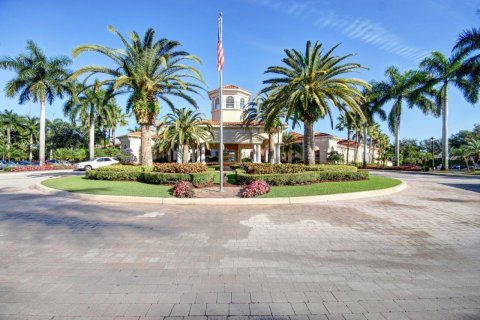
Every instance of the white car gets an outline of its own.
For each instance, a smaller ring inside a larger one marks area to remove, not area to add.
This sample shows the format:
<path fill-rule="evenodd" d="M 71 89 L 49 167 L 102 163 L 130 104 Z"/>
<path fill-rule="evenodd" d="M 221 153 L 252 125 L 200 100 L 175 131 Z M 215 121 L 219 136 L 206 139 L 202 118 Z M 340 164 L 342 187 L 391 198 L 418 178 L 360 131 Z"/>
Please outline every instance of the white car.
<path fill-rule="evenodd" d="M 75 165 L 75 169 L 78 170 L 83 170 L 87 171 L 101 167 L 115 164 L 119 163 L 119 161 L 111 157 L 98 157 L 100 158 L 95 158 L 91 160 L 78 163 Z"/>

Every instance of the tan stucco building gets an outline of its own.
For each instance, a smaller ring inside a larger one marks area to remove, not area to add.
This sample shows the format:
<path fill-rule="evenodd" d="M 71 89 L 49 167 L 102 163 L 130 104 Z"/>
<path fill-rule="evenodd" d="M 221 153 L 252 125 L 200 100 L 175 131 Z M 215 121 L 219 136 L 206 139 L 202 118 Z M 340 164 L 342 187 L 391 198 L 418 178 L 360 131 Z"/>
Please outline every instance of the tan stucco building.
<path fill-rule="evenodd" d="M 223 101 L 222 106 L 224 129 L 224 162 L 239 162 L 244 158 L 249 158 L 254 162 L 266 162 L 268 158 L 268 134 L 264 132 L 264 128 L 262 123 L 253 123 L 247 127 L 242 125 L 242 114 L 249 102 L 251 97 L 251 93 L 244 89 L 234 85 L 225 85 L 223 91 Z M 220 119 L 220 96 L 219 88 L 207 93 L 211 101 L 211 123 L 214 131 L 214 135 L 207 145 L 203 144 L 196 149 L 190 151 L 191 161 L 204 162 L 219 162 Z M 118 137 L 121 143 L 121 148 L 131 148 L 136 156 L 139 158 L 140 142 L 140 132 L 133 132 Z M 277 163 L 280 163 L 280 148 L 282 131 L 275 136 L 275 151 L 274 156 Z M 167 156 L 169 161 L 180 161 L 181 154 L 180 150 L 176 150 Z M 154 154 L 154 159 L 159 157 Z"/>

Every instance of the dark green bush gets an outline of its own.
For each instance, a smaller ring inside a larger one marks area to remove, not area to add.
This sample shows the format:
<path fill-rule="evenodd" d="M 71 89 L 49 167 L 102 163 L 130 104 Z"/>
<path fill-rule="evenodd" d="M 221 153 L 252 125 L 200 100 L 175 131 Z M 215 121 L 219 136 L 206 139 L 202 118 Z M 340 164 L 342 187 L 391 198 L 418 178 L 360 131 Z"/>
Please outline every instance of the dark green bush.
<path fill-rule="evenodd" d="M 96 170 L 86 171 L 86 176 L 88 179 L 103 180 L 108 180 L 129 181 L 137 181 L 140 177 L 142 175 L 142 171 L 116 171 Z"/>
<path fill-rule="evenodd" d="M 198 186 L 207 185 L 214 182 L 215 173 L 215 169 L 211 168 L 208 168 L 210 169 L 206 172 L 205 172 L 190 174 L 191 183 L 195 186 L 198 187 Z"/>
<path fill-rule="evenodd" d="M 174 184 L 180 181 L 190 181 L 190 176 L 189 174 L 177 173 L 171 173 L 151 172 L 145 172 L 140 174 L 138 181 L 139 181 L 151 184 Z"/>
<path fill-rule="evenodd" d="M 237 169 L 236 174 L 237 182 L 241 184 L 247 184 L 256 180 L 263 180 L 272 185 L 290 185 L 310 183 L 330 181 L 344 181 L 363 180 L 368 179 L 368 172 L 353 172 L 331 171 L 311 171 L 283 174 L 248 174 L 243 170 Z"/>

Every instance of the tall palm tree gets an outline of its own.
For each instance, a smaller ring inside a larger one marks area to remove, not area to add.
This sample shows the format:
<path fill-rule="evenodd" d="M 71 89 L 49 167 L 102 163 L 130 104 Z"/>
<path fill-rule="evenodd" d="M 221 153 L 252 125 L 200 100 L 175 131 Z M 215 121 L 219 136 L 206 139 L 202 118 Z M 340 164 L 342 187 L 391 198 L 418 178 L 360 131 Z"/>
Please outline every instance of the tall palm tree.
<path fill-rule="evenodd" d="M 298 143 L 297 138 L 292 132 L 284 132 L 282 136 L 282 144 L 281 148 L 283 153 L 285 153 L 285 158 L 287 163 L 291 163 L 291 159 L 289 159 L 289 157 L 290 153 L 294 158 L 296 153 L 301 153 L 302 148 L 300 144 Z"/>
<path fill-rule="evenodd" d="M 40 124 L 39 119 L 38 117 L 33 117 L 27 116 L 26 118 L 25 116 L 23 123 L 22 122 L 22 127 L 28 136 L 29 138 L 29 161 L 31 162 L 33 159 L 33 148 L 34 144 L 38 141 L 39 133 L 39 128 Z"/>
<path fill-rule="evenodd" d="M 348 112 L 342 112 L 338 118 L 337 117 L 338 122 L 336 126 L 336 129 L 340 131 L 347 130 L 347 147 L 346 160 L 346 164 L 350 163 L 349 162 L 350 145 L 350 141 L 352 136 L 352 132 L 356 129 L 355 119 L 350 112 L 346 111 Z"/>
<path fill-rule="evenodd" d="M 367 163 L 367 145 L 369 128 L 375 124 L 375 116 L 377 116 L 383 121 L 385 121 L 387 117 L 385 112 L 382 108 L 382 105 L 377 102 L 377 97 L 381 95 L 381 93 L 378 93 L 372 90 L 364 90 L 365 102 L 362 108 L 363 113 L 365 117 L 365 121 L 363 124 L 363 138 L 364 142 L 363 149 L 363 166 L 366 167 Z M 375 89 L 375 83 L 371 83 L 372 85 L 372 89 Z M 373 148 L 372 147 L 371 138 L 370 143 L 369 149 Z"/>
<path fill-rule="evenodd" d="M 428 75 L 423 72 L 408 70 L 402 74 L 395 66 L 391 66 L 386 69 L 385 75 L 387 79 L 381 82 L 375 83 L 372 90 L 377 93 L 376 102 L 379 107 L 390 101 L 393 101 L 393 105 L 388 115 L 388 122 L 390 131 L 395 134 L 395 161 L 396 165 L 400 165 L 400 127 L 403 108 L 403 103 L 406 102 L 409 108 L 417 107 L 425 114 L 433 113 L 435 115 L 439 114 L 438 109 L 431 98 L 435 92 L 428 83 Z"/>
<path fill-rule="evenodd" d="M 206 121 L 204 115 L 196 111 L 185 108 L 181 108 L 179 109 L 175 109 L 163 117 L 159 124 L 156 148 L 160 153 L 164 153 L 173 150 L 179 146 L 182 150 L 182 162 L 186 164 L 189 160 L 189 151 L 190 147 L 196 147 L 204 142 L 208 148 L 208 142 L 213 138 L 214 134 L 213 129 L 209 121 Z"/>
<path fill-rule="evenodd" d="M 463 31 L 459 36 L 455 45 L 453 51 L 458 54 L 465 55 L 465 59 L 462 68 L 462 72 L 467 75 L 471 83 L 479 85 L 480 83 L 480 28 L 472 28 L 472 29 Z"/>
<path fill-rule="evenodd" d="M 15 131 L 19 131 L 20 129 L 20 117 L 15 113 L 11 110 L 6 110 L 2 113 L 0 113 L 0 126 L 6 133 L 6 149 L 5 147 L 7 154 L 10 149 L 11 149 L 12 141 L 12 132 Z"/>
<path fill-rule="evenodd" d="M 76 85 L 71 96 L 64 105 L 64 112 L 66 116 L 69 116 L 73 123 L 79 118 L 81 125 L 89 130 L 89 155 L 90 159 L 94 159 L 95 145 L 95 124 L 99 121 L 99 117 L 105 109 L 111 109 L 115 107 L 115 102 L 114 97 L 111 93 L 99 88 L 99 84 L 96 80 L 92 85 L 86 86 L 79 84 Z"/>
<path fill-rule="evenodd" d="M 450 84 L 456 86 L 463 94 L 466 100 L 472 104 L 478 102 L 478 91 L 472 83 L 466 79 L 463 68 L 464 64 L 464 55 L 459 53 L 446 57 L 442 52 L 434 51 L 430 56 L 425 58 L 420 64 L 421 68 L 430 74 L 432 78 L 431 82 L 438 87 L 438 92 L 436 96 L 436 102 L 441 109 L 442 119 L 442 170 L 448 170 L 449 155 L 448 140 L 448 89 Z"/>
<path fill-rule="evenodd" d="M 309 165 L 315 165 L 314 138 L 313 126 L 316 121 L 327 116 L 329 117 L 333 128 L 332 108 L 362 114 L 361 105 L 364 99 L 359 87 L 369 87 L 368 83 L 359 79 L 346 77 L 350 73 L 363 68 L 359 63 L 343 62 L 353 54 L 338 56 L 333 54 L 338 45 L 324 52 L 322 45 L 318 42 L 312 45 L 309 40 L 303 53 L 294 49 L 285 50 L 286 57 L 282 61 L 285 66 L 270 66 L 265 73 L 274 75 L 263 83 L 267 85 L 260 93 L 274 92 L 275 101 L 272 105 L 266 123 L 270 123 L 283 108 L 287 119 L 292 118 L 293 123 L 304 122 L 304 162 Z"/>
<path fill-rule="evenodd" d="M 264 95 L 258 95 L 254 101 L 248 104 L 242 114 L 243 125 L 248 127 L 259 123 L 263 123 L 265 132 L 269 133 L 268 134 L 269 160 L 265 159 L 270 163 L 275 163 L 275 136 L 283 131 L 283 125 L 281 121 L 281 115 L 279 112 L 273 120 L 267 123 L 266 124 L 266 119 L 270 108 L 268 104 L 272 102 L 267 95 L 263 94 Z"/>
<path fill-rule="evenodd" d="M 7 97 L 13 97 L 19 94 L 19 103 L 22 104 L 28 101 L 40 102 L 40 122 L 39 145 L 39 158 L 40 164 L 44 164 L 45 158 L 46 101 L 51 105 L 57 96 L 62 98 L 66 87 L 65 80 L 69 72 L 66 68 L 71 64 L 71 60 L 66 56 L 47 57 L 41 49 L 32 41 L 27 41 L 26 50 L 27 54 L 21 54 L 15 58 L 9 57 L 0 58 L 0 68 L 13 71 L 17 73 L 16 77 L 7 82 L 5 89 Z"/>
<path fill-rule="evenodd" d="M 112 90 L 118 90 L 130 93 L 127 102 L 127 112 L 132 109 L 135 114 L 137 122 L 141 127 L 141 148 L 140 161 L 142 165 L 152 165 L 151 129 L 159 112 L 161 100 L 173 109 L 174 107 L 169 97 L 174 96 L 179 97 L 196 107 L 198 103 L 186 93 L 197 93 L 203 81 L 198 70 L 186 64 L 191 62 L 200 63 L 199 59 L 185 51 L 179 50 L 180 42 L 169 40 L 164 38 L 154 42 L 155 31 L 151 28 L 147 30 L 142 41 L 137 32 L 131 32 L 129 41 L 112 26 L 108 29 L 120 39 L 125 47 L 121 49 L 114 49 L 100 45 L 91 44 L 79 46 L 73 50 L 73 56 L 75 57 L 84 52 L 91 51 L 99 53 L 107 57 L 114 63 L 115 67 L 91 66 L 85 66 L 73 73 L 72 79 L 84 74 L 102 73 L 110 77 L 100 83 L 111 85 Z"/>

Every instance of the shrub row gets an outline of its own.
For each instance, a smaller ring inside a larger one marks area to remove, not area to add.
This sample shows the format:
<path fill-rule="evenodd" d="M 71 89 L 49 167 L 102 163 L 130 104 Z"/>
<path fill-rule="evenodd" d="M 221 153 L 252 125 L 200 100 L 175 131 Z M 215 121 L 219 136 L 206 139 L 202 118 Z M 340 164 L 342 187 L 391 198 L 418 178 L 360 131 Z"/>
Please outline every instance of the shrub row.
<path fill-rule="evenodd" d="M 308 166 L 301 164 L 288 164 L 290 163 L 282 164 L 258 163 L 248 163 L 242 165 L 242 169 L 244 169 L 246 173 L 251 174 L 287 174 L 303 172 L 308 171 L 318 171 L 341 172 L 357 172 L 358 170 L 355 166 L 347 165 L 327 165 L 321 164 L 312 166 Z"/>
<path fill-rule="evenodd" d="M 195 173 L 206 172 L 208 168 L 206 164 L 202 163 L 158 163 L 154 165 L 153 170 L 154 172 L 169 173 L 180 173 L 191 174 Z"/>
<path fill-rule="evenodd" d="M 173 184 L 182 181 L 190 181 L 193 185 L 198 186 L 208 184 L 213 182 L 215 173 L 213 169 L 204 172 L 188 174 L 189 173 L 172 173 L 154 172 L 147 170 L 150 168 L 143 168 L 140 166 L 132 166 L 133 168 L 122 170 L 119 168 L 114 168 L 114 170 L 93 170 L 85 172 L 88 179 L 103 180 L 132 181 L 137 181 L 152 184 Z"/>
<path fill-rule="evenodd" d="M 309 166 L 303 166 L 305 167 L 305 171 L 320 171 L 339 172 L 357 172 L 358 168 L 354 166 L 350 165 L 335 165 L 321 164 L 317 164 L 319 165 Z"/>
<path fill-rule="evenodd" d="M 153 168 L 152 166 L 130 165 L 109 165 L 111 166 L 106 166 L 98 168 L 97 171 L 120 172 L 150 172 L 154 169 Z"/>
<path fill-rule="evenodd" d="M 37 166 L 24 166 L 8 167 L 4 168 L 4 171 L 9 172 L 21 172 L 34 171 L 55 170 L 60 170 L 73 169 L 73 166 L 58 165 L 54 165 L 46 164 L 47 165 Z"/>
<path fill-rule="evenodd" d="M 333 171 L 310 171 L 287 174 L 249 174 L 239 168 L 236 173 L 237 182 L 241 184 L 248 184 L 256 180 L 262 180 L 271 185 L 290 185 L 321 182 L 330 181 L 346 181 L 363 180 L 368 179 L 368 172 L 361 171 L 355 172 Z"/>
<path fill-rule="evenodd" d="M 243 165 L 243 168 L 247 174 L 280 174 L 293 173 L 304 172 L 305 170 L 304 165 L 292 164 L 281 164 L 259 163 L 248 163 Z"/>

